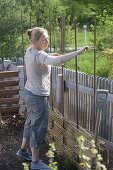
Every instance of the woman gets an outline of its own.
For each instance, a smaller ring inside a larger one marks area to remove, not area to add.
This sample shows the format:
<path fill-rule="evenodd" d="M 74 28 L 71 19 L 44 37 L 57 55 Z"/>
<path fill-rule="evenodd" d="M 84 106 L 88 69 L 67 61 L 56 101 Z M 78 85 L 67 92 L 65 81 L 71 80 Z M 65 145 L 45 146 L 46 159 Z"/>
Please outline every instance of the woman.
<path fill-rule="evenodd" d="M 64 63 L 69 60 L 80 54 L 86 49 L 89 47 L 85 46 L 76 51 L 72 52 L 68 54 L 56 56 L 53 56 L 49 54 L 44 51 L 48 46 L 48 33 L 46 29 L 38 27 L 35 27 L 35 28 L 28 30 L 28 34 L 31 40 L 32 45 L 27 49 L 25 56 L 25 63 L 27 79 L 25 86 L 25 92 L 27 108 L 28 115 L 24 126 L 23 139 L 22 143 L 21 148 L 17 153 L 17 155 L 25 158 L 29 160 L 31 159 L 30 155 L 29 154 L 26 149 L 26 147 L 29 140 L 30 142 L 30 146 L 32 154 L 32 156 L 31 169 L 49 169 L 49 168 L 46 164 L 39 160 L 39 149 L 46 136 L 48 124 L 49 106 L 48 96 L 50 95 L 50 79 L 51 65 L 56 65 Z"/>

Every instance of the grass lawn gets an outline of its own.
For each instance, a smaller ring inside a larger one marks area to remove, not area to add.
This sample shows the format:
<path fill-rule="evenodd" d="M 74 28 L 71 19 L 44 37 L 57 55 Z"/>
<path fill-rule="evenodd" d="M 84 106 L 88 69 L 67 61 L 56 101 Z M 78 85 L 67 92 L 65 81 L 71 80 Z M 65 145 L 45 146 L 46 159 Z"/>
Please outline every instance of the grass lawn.
<path fill-rule="evenodd" d="M 93 46 L 93 40 L 94 42 L 93 37 L 93 32 L 86 32 L 86 38 L 85 40 L 85 35 L 84 31 L 80 31 L 82 32 L 77 32 L 77 44 L 78 48 L 80 46 L 86 45 L 86 44 L 90 46 Z"/>
<path fill-rule="evenodd" d="M 77 59 L 78 59 L 77 62 L 77 67 L 78 71 L 83 72 L 87 74 L 92 74 L 90 75 L 94 74 L 94 50 L 92 49 L 87 50 L 89 51 L 82 53 L 84 54 L 79 55 Z M 106 79 L 109 75 L 109 62 L 107 61 L 107 57 L 100 55 L 97 51 L 96 54 L 96 75 L 102 77 L 106 77 Z M 79 31 L 78 33 L 77 31 L 77 47 L 80 47 L 85 45 L 92 46 L 93 48 L 94 44 L 94 37 L 93 32 L 87 32 L 86 37 L 86 45 L 85 42 L 84 33 L 83 31 Z M 75 61 L 75 59 L 73 59 L 71 60 L 66 63 L 65 62 L 65 67 L 72 70 L 75 70 L 76 66 Z M 71 46 L 71 50 L 69 48 L 69 51 L 75 50 L 74 49 L 74 45 L 72 48 L 72 44 Z M 72 39 L 73 45 L 74 43 L 74 38 Z M 68 47 L 67 50 L 68 52 Z M 74 37 L 74 35 L 72 36 Z"/>
<path fill-rule="evenodd" d="M 84 72 L 89 74 L 93 74 L 93 66 L 94 54 L 93 50 L 88 50 L 88 51 L 78 56 L 78 66 L 77 66 L 79 71 Z M 79 47 L 83 46 L 87 44 L 89 46 L 93 46 L 93 32 L 86 32 L 86 38 L 85 40 L 85 36 L 84 31 L 78 31 L 77 34 L 77 47 Z M 66 67 L 70 69 L 75 70 L 76 66 L 75 63 L 75 59 L 73 59 L 69 61 L 65 64 L 65 68 Z M 74 49 L 74 47 L 71 48 Z M 72 40 L 74 41 L 74 39 Z M 74 42 L 72 43 L 74 44 Z M 74 35 L 73 36 L 74 38 Z M 86 44 L 85 42 L 86 41 Z"/>

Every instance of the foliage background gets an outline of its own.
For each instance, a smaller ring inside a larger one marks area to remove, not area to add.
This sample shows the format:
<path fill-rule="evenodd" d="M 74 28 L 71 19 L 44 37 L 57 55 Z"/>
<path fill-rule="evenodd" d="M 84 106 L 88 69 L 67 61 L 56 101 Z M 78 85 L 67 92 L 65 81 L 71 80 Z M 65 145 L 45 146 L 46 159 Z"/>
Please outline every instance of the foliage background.
<path fill-rule="evenodd" d="M 61 47 L 61 17 L 65 16 L 66 20 L 65 25 L 66 23 L 65 30 L 65 39 L 66 49 L 71 47 L 73 50 L 75 43 L 74 21 L 76 18 L 78 27 L 77 35 L 77 43 L 78 47 L 84 45 L 84 38 L 83 25 L 87 24 L 88 28 L 87 29 L 87 44 L 92 46 L 94 42 L 93 31 L 94 19 L 97 23 L 97 75 L 112 78 L 113 68 L 113 63 L 112 59 L 113 53 L 113 33 L 112 29 L 113 21 L 112 10 L 113 4 L 111 0 L 105 0 L 101 1 L 93 0 L 85 0 L 87 1 L 79 0 L 1 0 L 0 3 L 0 58 L 4 58 L 8 59 L 15 58 L 24 57 L 25 51 L 28 45 L 29 45 L 29 41 L 28 37 L 26 33 L 27 29 L 36 26 L 42 26 L 48 29 L 50 37 L 51 35 L 50 44 L 54 51 L 58 51 Z M 78 64 L 78 69 L 89 74 L 93 74 L 93 67 L 92 63 L 93 59 L 93 53 L 89 52 L 86 56 L 81 58 Z M 66 64 L 71 69 L 73 69 L 72 62 Z"/>

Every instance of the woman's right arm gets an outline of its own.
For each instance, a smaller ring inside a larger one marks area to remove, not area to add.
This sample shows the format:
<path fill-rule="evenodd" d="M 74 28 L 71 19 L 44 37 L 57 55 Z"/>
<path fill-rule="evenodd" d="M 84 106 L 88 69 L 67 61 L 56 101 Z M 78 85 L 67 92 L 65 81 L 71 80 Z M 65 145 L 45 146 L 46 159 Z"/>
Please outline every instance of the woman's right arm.
<path fill-rule="evenodd" d="M 55 56 L 50 55 L 44 52 L 41 52 L 39 56 L 39 59 L 42 64 L 49 65 L 56 65 L 65 63 L 65 62 L 70 60 L 75 57 L 79 55 L 84 51 L 88 49 L 88 46 L 83 46 L 85 47 L 82 47 L 78 50 L 67 54 Z"/>

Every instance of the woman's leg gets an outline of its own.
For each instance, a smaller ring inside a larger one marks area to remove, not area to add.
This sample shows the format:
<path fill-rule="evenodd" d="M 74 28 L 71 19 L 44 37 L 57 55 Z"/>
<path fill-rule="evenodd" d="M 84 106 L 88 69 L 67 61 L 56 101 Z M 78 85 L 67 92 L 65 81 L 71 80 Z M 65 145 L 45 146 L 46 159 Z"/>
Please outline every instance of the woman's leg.
<path fill-rule="evenodd" d="M 28 139 L 27 139 L 23 137 L 21 147 L 21 149 L 26 149 L 27 151 L 28 148 L 29 143 L 28 145 L 29 142 Z"/>
<path fill-rule="evenodd" d="M 21 147 L 16 154 L 19 156 L 24 158 L 28 160 L 31 160 L 31 155 L 30 157 L 31 153 L 31 150 L 29 146 L 30 134 L 30 123 L 31 121 L 30 120 L 31 118 L 29 110 L 29 107 L 27 107 L 27 112 L 28 112 L 26 120 L 24 125 L 24 129 L 22 142 Z"/>
<path fill-rule="evenodd" d="M 38 147 L 34 148 L 31 148 L 32 156 L 32 162 L 37 162 L 39 159 L 39 151 Z"/>
<path fill-rule="evenodd" d="M 29 103 L 31 104 L 30 109 L 32 110 L 31 112 L 31 116 L 30 133 L 30 146 L 32 153 L 32 160 L 33 162 L 37 162 L 39 159 L 39 148 L 44 141 L 46 136 L 48 124 L 49 105 L 48 98 L 49 97 L 38 96 L 34 96 L 34 98 L 29 98 Z"/>
<path fill-rule="evenodd" d="M 21 149 L 25 149 L 30 155 L 32 155 L 31 150 L 31 148 L 29 146 L 29 140 L 23 137 L 22 144 L 21 145 Z"/>

